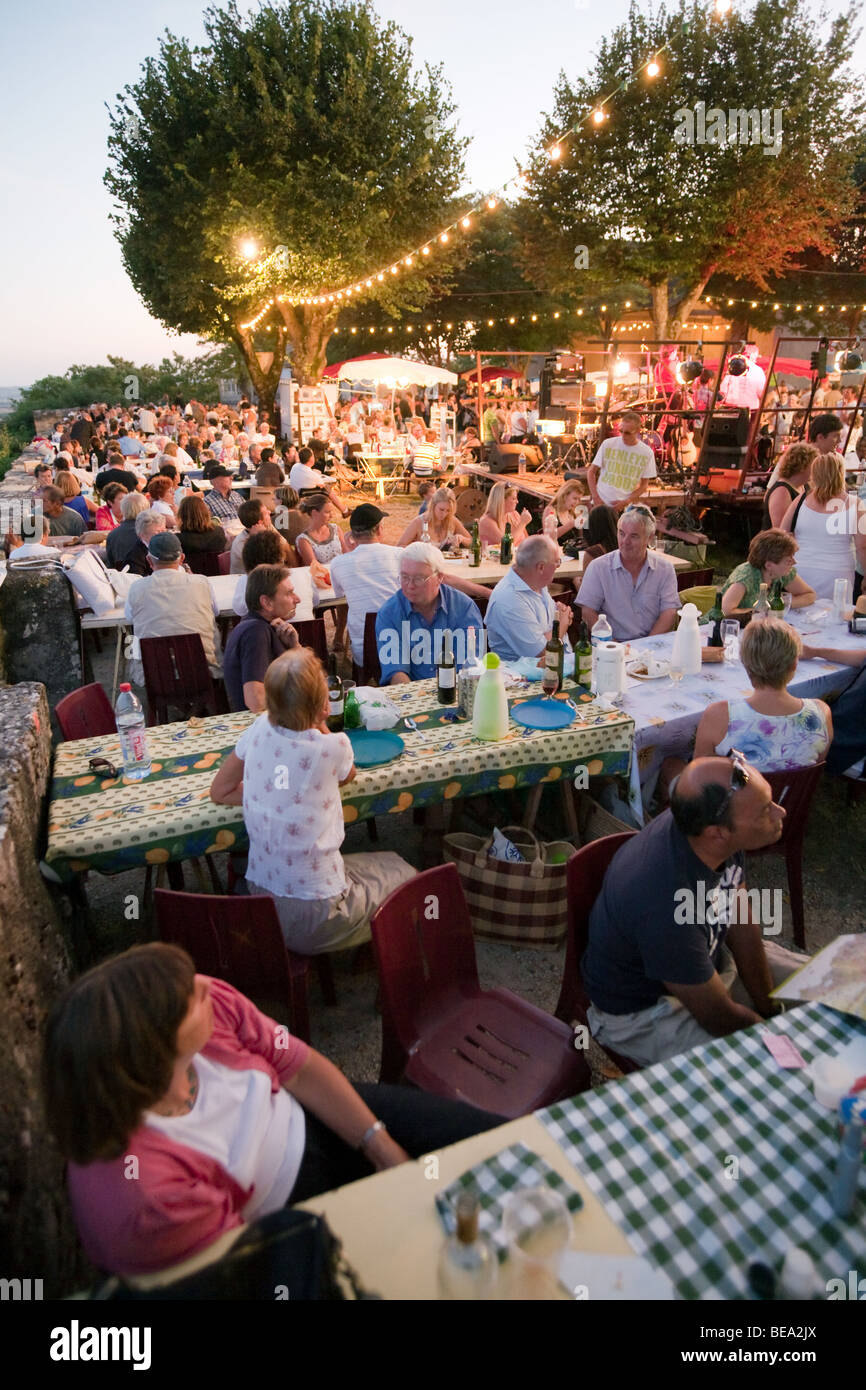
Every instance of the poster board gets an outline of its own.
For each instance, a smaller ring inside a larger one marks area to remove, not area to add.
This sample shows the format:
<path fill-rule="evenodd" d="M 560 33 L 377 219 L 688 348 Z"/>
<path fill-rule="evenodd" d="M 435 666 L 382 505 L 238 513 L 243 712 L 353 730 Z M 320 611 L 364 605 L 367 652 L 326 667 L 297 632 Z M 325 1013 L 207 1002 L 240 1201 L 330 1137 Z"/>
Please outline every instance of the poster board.
<path fill-rule="evenodd" d="M 328 428 L 333 417 L 328 399 L 322 387 L 298 386 L 292 382 L 292 424 L 294 441 L 302 446 L 306 445 L 315 430 L 322 427 L 327 439 Z"/>

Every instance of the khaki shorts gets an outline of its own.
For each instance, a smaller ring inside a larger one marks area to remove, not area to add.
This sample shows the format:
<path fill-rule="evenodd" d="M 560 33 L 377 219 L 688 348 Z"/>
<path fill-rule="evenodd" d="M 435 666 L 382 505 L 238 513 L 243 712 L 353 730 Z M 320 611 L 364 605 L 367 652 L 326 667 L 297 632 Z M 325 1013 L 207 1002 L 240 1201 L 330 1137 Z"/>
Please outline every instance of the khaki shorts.
<path fill-rule="evenodd" d="M 311 900 L 277 897 L 248 879 L 250 894 L 267 894 L 274 897 L 286 947 L 301 954 L 310 955 L 351 948 L 370 940 L 370 918 L 389 894 L 416 874 L 416 870 L 394 852 L 361 852 L 343 858 L 348 884 L 343 893 L 331 899 Z"/>
<path fill-rule="evenodd" d="M 672 996 L 663 996 L 648 1009 L 621 1015 L 609 1014 L 590 1004 L 587 1016 L 593 1038 L 603 1047 L 608 1046 L 643 1066 L 675 1056 L 697 1046 L 717 1039 L 702 1027 L 681 1002 Z M 765 942 L 764 946 L 774 988 L 807 962 L 808 957 L 788 950 L 771 942 Z M 755 1007 L 740 979 L 730 953 L 724 950 L 719 973 L 733 1000 L 749 1009 Z"/>

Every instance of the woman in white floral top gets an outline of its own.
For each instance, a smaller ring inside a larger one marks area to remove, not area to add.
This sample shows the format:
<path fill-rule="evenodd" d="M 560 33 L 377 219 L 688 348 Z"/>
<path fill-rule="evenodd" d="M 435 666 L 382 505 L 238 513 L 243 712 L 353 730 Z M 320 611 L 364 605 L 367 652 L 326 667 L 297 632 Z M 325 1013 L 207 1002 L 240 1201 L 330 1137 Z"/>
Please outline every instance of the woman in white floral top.
<path fill-rule="evenodd" d="M 249 841 L 247 880 L 250 893 L 273 895 L 287 947 L 306 955 L 352 947 L 370 938 L 369 918 L 389 893 L 414 875 L 415 870 L 398 855 L 387 852 L 340 855 L 345 832 L 339 787 L 355 779 L 352 746 L 346 735 L 327 730 L 328 694 L 324 672 L 316 654 L 302 646 L 286 653 L 270 664 L 264 679 L 266 711 L 244 731 L 215 778 L 209 795 L 218 804 L 242 805 Z"/>

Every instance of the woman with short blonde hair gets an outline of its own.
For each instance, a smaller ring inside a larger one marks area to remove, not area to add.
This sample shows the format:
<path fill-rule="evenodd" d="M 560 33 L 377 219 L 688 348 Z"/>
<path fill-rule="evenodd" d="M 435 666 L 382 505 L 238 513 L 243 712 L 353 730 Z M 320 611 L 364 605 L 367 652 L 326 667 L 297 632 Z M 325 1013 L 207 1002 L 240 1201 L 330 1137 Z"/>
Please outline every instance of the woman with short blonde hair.
<path fill-rule="evenodd" d="M 355 778 L 352 746 L 345 734 L 328 731 L 328 691 L 324 671 L 314 651 L 298 646 L 272 661 L 264 677 L 266 709 L 243 733 L 212 783 L 211 798 L 219 804 L 242 806 L 249 842 L 247 880 L 250 892 L 273 896 L 287 947 L 307 955 L 348 948 L 370 938 L 369 918 L 388 894 L 416 872 L 395 853 L 340 855 L 345 830 L 339 788 Z"/>
<path fill-rule="evenodd" d="M 785 621 L 772 617 L 748 625 L 740 641 L 740 656 L 754 691 L 748 698 L 717 702 L 707 707 L 700 721 L 696 736 L 694 757 L 725 755 L 732 746 L 743 753 L 747 761 L 764 773 L 812 765 L 824 758 L 832 740 L 832 717 L 825 701 L 796 698 L 786 690 L 795 673 L 803 646 L 799 634 Z"/>
<path fill-rule="evenodd" d="M 506 523 L 510 523 L 512 536 L 515 549 L 526 537 L 531 515 L 527 510 L 517 511 L 518 495 L 517 487 L 511 484 L 499 482 L 492 487 L 489 495 L 485 512 L 479 520 L 479 536 L 482 543 L 488 545 L 499 545 L 502 540 Z"/>
<path fill-rule="evenodd" d="M 849 496 L 846 489 L 844 460 L 839 453 L 818 455 L 811 465 L 810 488 L 788 507 L 781 526 L 796 537 L 799 547 L 798 571 L 821 599 L 833 599 L 835 580 L 842 578 L 848 580 L 849 592 L 853 591 L 855 568 L 866 573 L 866 509 L 855 493 Z"/>

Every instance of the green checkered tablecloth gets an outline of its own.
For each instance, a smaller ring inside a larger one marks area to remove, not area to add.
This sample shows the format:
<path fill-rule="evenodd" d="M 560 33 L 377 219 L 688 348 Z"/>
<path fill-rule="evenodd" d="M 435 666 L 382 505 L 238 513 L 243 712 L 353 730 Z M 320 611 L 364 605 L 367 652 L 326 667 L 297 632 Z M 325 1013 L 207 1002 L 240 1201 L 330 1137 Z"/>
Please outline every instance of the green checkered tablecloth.
<path fill-rule="evenodd" d="M 103 780 L 89 770 L 89 759 L 100 756 L 116 766 L 121 758 L 117 734 L 60 744 L 56 750 L 45 860 L 63 880 L 88 869 L 110 874 L 145 865 L 178 861 L 211 852 L 247 847 L 245 825 L 237 807 L 214 805 L 208 793 L 217 769 L 255 716 L 242 712 L 150 728 L 147 733 L 153 773 L 132 785 L 120 778 Z M 528 787 L 566 777 L 584 765 L 589 775 L 628 774 L 634 727 L 632 719 L 618 710 L 603 710 L 567 682 L 579 711 L 573 723 L 562 729 L 526 731 L 512 721 L 505 739 L 490 744 L 473 739 L 471 723 L 438 704 L 434 681 L 421 681 L 386 689 L 400 719 L 394 729 L 405 741 L 405 751 L 397 760 L 382 767 L 360 770 L 356 779 L 341 790 L 345 823 L 499 790 Z M 509 700 L 511 706 L 534 693 L 527 684 Z"/>
<path fill-rule="evenodd" d="M 581 1196 L 543 1159 L 518 1142 L 488 1159 L 484 1160 L 465 1172 L 435 1198 L 438 1214 L 447 1233 L 452 1235 L 456 1228 L 456 1202 L 462 1192 L 470 1188 L 477 1194 L 479 1205 L 479 1229 L 490 1237 L 495 1247 L 500 1261 L 504 1261 L 508 1253 L 506 1240 L 501 1227 L 504 1198 L 519 1188 L 529 1188 L 547 1185 L 561 1196 L 572 1213 L 584 1205 Z"/>
<path fill-rule="evenodd" d="M 682 1299 L 747 1297 L 747 1265 L 759 1259 L 779 1269 L 788 1246 L 804 1247 L 816 1264 L 821 1284 L 863 1267 L 866 1248 L 866 1162 L 860 1176 L 859 1199 L 852 1218 L 837 1218 L 829 1200 L 839 1144 L 835 1113 L 817 1105 L 805 1070 L 781 1070 L 762 1041 L 757 1025 L 538 1113 L 539 1118 L 595 1192 L 632 1245 L 670 1278 Z M 790 1035 L 808 1063 L 866 1033 L 866 1024 L 821 1005 L 804 1005 L 762 1027 Z"/>

